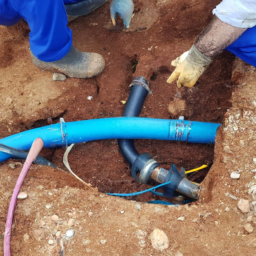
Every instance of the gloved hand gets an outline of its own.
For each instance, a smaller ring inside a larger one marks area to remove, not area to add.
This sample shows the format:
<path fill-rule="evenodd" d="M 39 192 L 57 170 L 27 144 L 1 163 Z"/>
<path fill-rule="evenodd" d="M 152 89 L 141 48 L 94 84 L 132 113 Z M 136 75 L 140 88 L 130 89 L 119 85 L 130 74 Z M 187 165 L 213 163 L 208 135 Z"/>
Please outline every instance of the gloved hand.
<path fill-rule="evenodd" d="M 116 14 L 119 14 L 122 18 L 127 29 L 128 28 L 129 28 L 134 9 L 134 5 L 132 0 L 113 0 L 111 3 L 110 10 L 111 18 L 114 26 L 115 24 L 116 26 L 116 20 L 115 22 Z"/>
<path fill-rule="evenodd" d="M 172 60 L 171 65 L 176 67 L 174 71 L 169 78 L 168 77 L 167 83 L 171 83 L 177 79 L 177 86 L 180 88 L 182 85 L 186 87 L 193 87 L 199 78 L 204 72 L 211 63 L 212 62 L 212 58 L 206 56 L 197 50 L 195 46 L 193 45 L 190 50 L 184 53 L 179 57 L 173 61 Z"/>

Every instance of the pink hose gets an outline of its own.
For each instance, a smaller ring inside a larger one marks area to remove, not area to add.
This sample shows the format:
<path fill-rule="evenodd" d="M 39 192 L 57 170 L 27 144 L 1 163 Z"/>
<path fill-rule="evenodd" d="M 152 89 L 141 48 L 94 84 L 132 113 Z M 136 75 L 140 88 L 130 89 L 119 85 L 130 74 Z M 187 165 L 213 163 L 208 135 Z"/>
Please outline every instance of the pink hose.
<path fill-rule="evenodd" d="M 44 144 L 41 138 L 37 138 L 33 143 L 30 149 L 29 153 L 23 166 L 22 170 L 16 183 L 9 207 L 8 212 L 5 230 L 4 239 L 4 256 L 9 256 L 11 255 L 10 250 L 10 244 L 11 234 L 12 222 L 15 208 L 18 194 L 24 179 L 32 163 L 38 155 L 40 152 L 44 145 Z"/>

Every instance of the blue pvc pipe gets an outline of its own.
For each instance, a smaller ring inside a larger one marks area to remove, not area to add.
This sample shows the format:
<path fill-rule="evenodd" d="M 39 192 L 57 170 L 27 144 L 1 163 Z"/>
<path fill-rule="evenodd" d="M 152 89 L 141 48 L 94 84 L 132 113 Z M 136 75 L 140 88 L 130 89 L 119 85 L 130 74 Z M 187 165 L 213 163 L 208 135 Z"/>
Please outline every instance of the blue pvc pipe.
<path fill-rule="evenodd" d="M 182 141 L 193 143 L 214 143 L 217 129 L 220 125 L 215 123 L 193 122 L 189 121 L 157 119 L 133 117 L 117 117 L 115 118 L 96 119 L 56 124 L 30 130 L 1 139 L 0 143 L 21 150 L 29 150 L 33 142 L 36 138 L 41 137 L 44 142 L 44 147 L 50 148 L 69 145 L 73 143 L 80 143 L 94 140 L 111 139 L 154 139 L 159 140 Z M 1 162 L 11 157 L 11 155 L 1 152 L 0 153 L 0 162 Z"/>

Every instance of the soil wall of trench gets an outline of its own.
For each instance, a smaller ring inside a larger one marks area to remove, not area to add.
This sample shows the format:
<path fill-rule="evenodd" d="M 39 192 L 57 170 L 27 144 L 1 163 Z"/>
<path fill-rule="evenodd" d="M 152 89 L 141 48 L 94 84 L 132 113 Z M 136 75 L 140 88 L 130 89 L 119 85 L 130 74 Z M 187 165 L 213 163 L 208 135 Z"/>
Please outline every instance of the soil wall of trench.
<path fill-rule="evenodd" d="M 47 167 L 33 165 L 24 182 L 22 190 L 28 194 L 28 198 L 18 202 L 14 216 L 11 246 L 13 255 L 61 255 L 61 249 L 68 255 L 198 255 L 254 255 L 256 245 L 255 230 L 256 221 L 255 214 L 256 172 L 255 139 L 256 106 L 254 93 L 255 69 L 225 52 L 217 59 L 193 89 L 178 89 L 165 83 L 166 79 L 172 70 L 169 65 L 170 60 L 175 58 L 190 47 L 194 39 L 211 19 L 211 10 L 219 1 L 135 1 L 135 16 L 130 31 L 123 31 L 121 24 L 114 28 L 109 22 L 109 5 L 104 6 L 92 14 L 70 23 L 74 37 L 74 46 L 85 51 L 97 51 L 103 55 L 107 63 L 105 71 L 97 78 L 88 80 L 68 79 L 64 82 L 53 82 L 51 73 L 38 70 L 30 61 L 28 38 L 29 29 L 23 21 L 11 28 L 0 27 L 0 54 L 1 124 L 0 131 L 1 137 L 48 124 L 47 119 L 57 123 L 59 117 L 64 116 L 66 121 L 72 121 L 104 117 L 121 116 L 124 107 L 120 101 L 126 100 L 129 94 L 128 86 L 134 76 L 143 75 L 149 79 L 153 95 L 147 98 L 141 116 L 159 118 L 176 118 L 182 114 L 189 120 L 221 122 L 222 126 L 218 131 L 215 147 L 211 145 L 190 145 L 153 141 L 139 141 L 135 143 L 140 152 L 146 151 L 152 154 L 162 164 L 168 166 L 172 163 L 189 169 L 208 162 L 213 164 L 203 183 L 200 198 L 197 202 L 179 207 L 155 205 L 143 203 L 149 199 L 149 194 L 142 198 L 134 198 L 138 201 L 109 197 L 104 192 L 118 192 L 137 191 L 146 188 L 131 180 L 129 165 L 122 159 L 115 141 L 100 141 L 76 146 L 70 155 L 70 166 L 83 179 L 93 184 L 96 188 L 88 189 L 67 173 Z M 10 165 L 14 160 L 0 164 L 0 252 L 0 256 L 3 251 L 3 235 L 8 206 L 13 189 L 21 169 L 19 165 L 13 170 Z M 161 251 L 153 247 L 151 234 L 154 229 L 160 229 L 167 235 L 168 247 Z M 63 169 L 62 158 L 65 149 L 43 150 L 43 155 Z M 75 238 L 62 243 L 64 235 L 69 228 L 75 230 Z M 172 106 L 183 100 L 186 108 L 168 111 L 168 106 Z M 241 174 L 239 179 L 234 180 L 229 176 L 234 172 Z M 137 70 L 133 73 L 134 60 L 138 61 Z M 88 96 L 94 96 L 91 101 L 86 100 Z M 53 214 L 59 217 L 53 221 Z"/>

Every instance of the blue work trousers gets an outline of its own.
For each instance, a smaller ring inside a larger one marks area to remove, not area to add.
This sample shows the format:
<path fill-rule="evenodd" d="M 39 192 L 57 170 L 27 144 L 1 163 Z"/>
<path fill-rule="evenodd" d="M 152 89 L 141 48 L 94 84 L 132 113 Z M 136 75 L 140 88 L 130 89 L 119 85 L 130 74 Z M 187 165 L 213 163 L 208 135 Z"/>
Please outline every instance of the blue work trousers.
<path fill-rule="evenodd" d="M 246 30 L 234 43 L 227 47 L 227 51 L 228 50 L 240 58 L 244 61 L 253 66 L 256 67 L 256 26 Z"/>
<path fill-rule="evenodd" d="M 29 35 L 30 47 L 33 54 L 40 60 L 48 62 L 59 60 L 67 54 L 72 44 L 72 31 L 67 26 L 68 21 L 65 9 L 65 4 L 69 4 L 82 1 L 80 0 L 0 0 L 0 25 L 10 26 L 16 24 L 22 17 L 28 24 L 31 31 Z"/>

